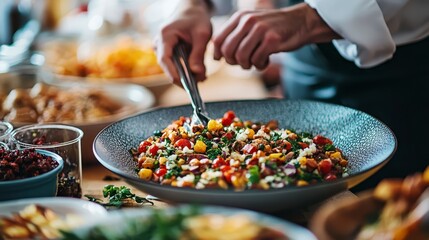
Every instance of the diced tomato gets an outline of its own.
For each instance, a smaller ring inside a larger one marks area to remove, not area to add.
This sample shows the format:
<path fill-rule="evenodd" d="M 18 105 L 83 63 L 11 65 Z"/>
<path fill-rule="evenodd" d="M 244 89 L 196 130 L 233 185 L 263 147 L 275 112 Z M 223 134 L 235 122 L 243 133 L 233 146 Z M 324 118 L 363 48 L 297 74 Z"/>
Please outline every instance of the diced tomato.
<path fill-rule="evenodd" d="M 243 153 L 247 154 L 251 154 L 257 151 L 257 148 L 254 146 L 250 144 L 246 144 L 242 149 Z"/>
<path fill-rule="evenodd" d="M 217 158 L 213 160 L 212 167 L 215 168 L 219 168 L 227 163 L 225 161 L 222 157 L 218 156 L 220 157 L 217 157 Z"/>
<path fill-rule="evenodd" d="M 308 147 L 309 145 L 306 143 L 302 142 L 298 142 L 298 143 L 302 149 L 304 149 Z"/>
<path fill-rule="evenodd" d="M 186 147 L 189 149 L 191 149 L 192 144 L 191 143 L 188 139 L 179 139 L 179 140 L 175 142 L 174 146 L 183 149 Z"/>
<path fill-rule="evenodd" d="M 154 156 L 158 153 L 157 152 L 159 149 L 156 145 L 152 145 L 149 149 L 149 153 L 153 156 Z"/>
<path fill-rule="evenodd" d="M 292 149 L 292 144 L 289 142 L 285 140 L 284 142 L 285 144 L 285 149 L 289 151 L 290 150 Z"/>
<path fill-rule="evenodd" d="M 322 175 L 326 175 L 326 174 L 330 173 L 330 172 L 332 168 L 332 161 L 329 159 L 325 159 L 321 161 L 320 161 L 318 165 L 319 171 Z"/>
<path fill-rule="evenodd" d="M 232 111 L 227 111 L 224 115 L 222 119 L 222 124 L 223 126 L 227 126 L 231 125 L 231 124 L 236 116 L 234 112 Z"/>
<path fill-rule="evenodd" d="M 224 137 L 228 139 L 229 140 L 231 140 L 233 136 L 231 132 L 227 132 L 221 137 Z"/>
<path fill-rule="evenodd" d="M 155 171 L 155 175 L 159 176 L 157 177 L 162 177 L 167 173 L 167 169 L 165 167 L 161 167 L 159 168 Z"/>
<path fill-rule="evenodd" d="M 251 158 L 246 160 L 246 165 L 250 166 L 255 165 L 259 164 L 258 163 L 258 159 L 256 158 Z"/>
<path fill-rule="evenodd" d="M 330 139 L 320 135 L 318 135 L 313 138 L 313 142 L 318 145 L 323 145 L 330 144 L 334 143 Z"/>
<path fill-rule="evenodd" d="M 220 169 L 222 172 L 223 176 L 228 183 L 231 183 L 231 179 L 232 175 L 233 172 L 231 167 L 226 165 L 224 165 L 220 167 Z"/>
<path fill-rule="evenodd" d="M 323 178 L 327 181 L 329 181 L 336 180 L 337 178 L 335 174 L 331 173 L 330 173 Z"/>
<path fill-rule="evenodd" d="M 144 152 L 148 149 L 146 148 L 152 144 L 152 143 L 146 140 L 144 141 L 142 141 L 139 146 L 138 151 L 140 153 Z"/>

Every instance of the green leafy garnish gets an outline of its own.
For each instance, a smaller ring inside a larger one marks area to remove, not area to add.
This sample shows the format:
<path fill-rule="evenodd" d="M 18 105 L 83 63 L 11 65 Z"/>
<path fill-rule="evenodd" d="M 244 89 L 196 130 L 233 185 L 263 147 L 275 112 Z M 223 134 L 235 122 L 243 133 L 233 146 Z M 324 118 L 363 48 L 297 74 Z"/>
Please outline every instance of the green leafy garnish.
<path fill-rule="evenodd" d="M 334 145 L 330 144 L 326 144 L 324 147 L 324 150 L 327 151 L 335 151 L 336 149 Z"/>
<path fill-rule="evenodd" d="M 213 149 L 209 149 L 207 152 L 207 155 L 210 160 L 214 160 L 217 156 L 222 155 L 222 150 L 219 148 L 211 148 Z"/>
<path fill-rule="evenodd" d="M 257 165 L 253 165 L 255 166 L 250 167 L 248 171 L 248 175 L 247 177 L 249 181 L 251 184 L 255 184 L 259 182 L 260 181 L 260 177 L 259 168 Z"/>
<path fill-rule="evenodd" d="M 107 185 L 103 188 L 102 193 L 103 191 L 103 197 L 108 198 L 108 203 L 104 203 L 103 200 L 94 197 L 89 195 L 85 195 L 88 199 L 88 200 L 102 205 L 106 207 L 108 207 L 112 206 L 117 208 L 121 208 L 126 202 L 125 201 L 129 200 L 133 200 L 137 203 L 141 203 L 143 204 L 147 203 L 153 205 L 155 204 L 151 201 L 143 197 L 138 196 L 132 193 L 130 189 L 124 186 L 117 187 L 113 185 Z"/>

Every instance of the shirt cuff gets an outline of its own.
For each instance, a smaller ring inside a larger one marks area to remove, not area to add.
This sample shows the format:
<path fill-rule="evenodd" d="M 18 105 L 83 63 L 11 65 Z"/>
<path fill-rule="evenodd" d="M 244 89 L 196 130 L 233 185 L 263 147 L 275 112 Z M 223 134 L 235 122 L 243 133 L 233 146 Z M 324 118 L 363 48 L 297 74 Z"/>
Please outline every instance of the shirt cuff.
<path fill-rule="evenodd" d="M 367 68 L 381 64 L 391 58 L 396 49 L 394 41 L 390 33 L 381 11 L 376 1 L 377 0 L 305 0 L 311 7 L 315 9 L 324 21 L 337 33 L 345 39 L 339 40 L 334 40 L 333 44 L 344 58 L 354 62 L 358 67 Z"/>

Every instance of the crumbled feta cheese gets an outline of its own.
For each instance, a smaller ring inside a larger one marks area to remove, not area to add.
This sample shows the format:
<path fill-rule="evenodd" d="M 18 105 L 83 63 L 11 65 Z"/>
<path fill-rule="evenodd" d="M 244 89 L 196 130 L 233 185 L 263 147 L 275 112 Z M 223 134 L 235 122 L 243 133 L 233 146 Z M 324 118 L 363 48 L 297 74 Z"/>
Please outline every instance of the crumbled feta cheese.
<path fill-rule="evenodd" d="M 255 134 L 255 137 L 262 137 L 268 140 L 270 139 L 270 135 L 266 133 L 261 129 Z"/>
<path fill-rule="evenodd" d="M 299 154 L 298 159 L 301 157 L 311 156 L 314 152 L 316 152 L 317 149 L 315 144 L 313 143 L 311 143 L 307 148 L 299 150 Z"/>
<path fill-rule="evenodd" d="M 177 155 L 173 154 L 175 155 L 172 155 L 168 156 L 168 160 L 171 161 L 175 161 L 177 159 Z"/>
<path fill-rule="evenodd" d="M 236 140 L 241 141 L 246 141 L 248 137 L 248 131 L 243 131 L 243 129 L 239 131 L 236 136 Z"/>
<path fill-rule="evenodd" d="M 176 162 L 171 160 L 168 160 L 166 164 L 166 168 L 168 169 L 172 169 L 176 166 L 177 166 Z"/>
<path fill-rule="evenodd" d="M 198 182 L 195 187 L 197 189 L 204 189 L 205 187 L 205 185 L 200 182 Z"/>
<path fill-rule="evenodd" d="M 178 180 L 179 181 L 188 182 L 193 183 L 195 179 L 195 175 L 191 173 L 183 177 L 179 177 Z"/>
<path fill-rule="evenodd" d="M 246 160 L 245 159 L 245 155 L 243 155 L 237 152 L 232 152 L 230 156 L 231 156 L 231 159 L 242 161 Z"/>
<path fill-rule="evenodd" d="M 267 176 L 263 179 L 267 182 L 271 182 L 274 181 L 275 176 L 271 175 Z"/>
<path fill-rule="evenodd" d="M 183 153 L 192 153 L 195 152 L 191 149 L 189 149 L 186 145 L 182 150 Z"/>
<path fill-rule="evenodd" d="M 267 157 L 260 157 L 258 160 L 259 163 L 262 164 L 260 163 L 265 163 L 267 159 Z"/>
<path fill-rule="evenodd" d="M 302 142 L 308 143 L 312 143 L 313 142 L 312 139 L 306 138 L 302 138 Z"/>
<path fill-rule="evenodd" d="M 182 170 L 189 170 L 189 165 L 188 164 L 184 164 L 180 166 Z"/>

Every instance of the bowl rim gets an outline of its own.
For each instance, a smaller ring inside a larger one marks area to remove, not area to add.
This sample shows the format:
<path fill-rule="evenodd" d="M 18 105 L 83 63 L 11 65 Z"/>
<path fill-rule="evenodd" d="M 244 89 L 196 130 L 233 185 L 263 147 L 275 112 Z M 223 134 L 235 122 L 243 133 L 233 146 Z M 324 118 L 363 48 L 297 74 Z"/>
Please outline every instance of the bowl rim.
<path fill-rule="evenodd" d="M 7 138 L 9 134 L 13 131 L 13 125 L 10 123 L 6 121 L 1 120 L 0 122 L 0 126 L 1 125 L 6 127 L 6 130 L 4 131 L 2 135 L 0 135 L 0 141 L 5 139 L 2 138 Z"/>
<path fill-rule="evenodd" d="M 39 149 L 35 149 L 35 151 L 45 156 L 48 156 L 58 162 L 58 166 L 51 170 L 37 176 L 26 178 L 14 180 L 0 181 L 0 186 L 4 187 L 11 186 L 18 184 L 24 184 L 28 183 L 42 181 L 40 180 L 46 179 L 53 175 L 58 175 L 58 173 L 62 170 L 64 165 L 64 161 L 62 157 L 55 153 L 50 151 Z M 18 150 L 21 151 L 23 150 Z"/>
<path fill-rule="evenodd" d="M 273 99 L 269 98 L 270 99 L 244 99 L 240 100 L 210 101 L 205 103 L 208 105 L 225 104 L 233 102 L 263 102 L 284 101 L 296 104 L 300 103 L 311 104 L 322 104 L 326 106 L 341 108 L 357 112 L 373 119 L 386 128 L 393 139 L 393 148 L 389 155 L 382 161 L 375 165 L 361 171 L 354 173 L 348 175 L 332 181 L 325 181 L 305 186 L 288 186 L 276 189 L 263 190 L 257 189 L 247 189 L 244 191 L 235 191 L 232 189 L 200 189 L 176 187 L 142 180 L 136 175 L 132 175 L 124 171 L 120 168 L 112 165 L 110 161 L 102 158 L 97 151 L 97 142 L 105 131 L 115 125 L 126 121 L 131 118 L 138 118 L 140 115 L 165 109 L 174 109 L 188 107 L 192 109 L 191 104 L 186 104 L 168 107 L 162 107 L 162 106 L 150 109 L 150 110 L 132 115 L 110 124 L 99 132 L 94 139 L 92 147 L 95 156 L 98 162 L 110 171 L 126 179 L 131 182 L 148 187 L 162 188 L 168 190 L 192 193 L 197 192 L 201 192 L 205 194 L 211 194 L 216 195 L 220 193 L 224 194 L 226 196 L 235 196 L 239 195 L 244 196 L 250 196 L 261 193 L 280 194 L 286 191 L 290 192 L 295 191 L 301 191 L 301 189 L 310 189 L 330 186 L 343 183 L 347 184 L 347 189 L 351 188 L 348 183 L 359 176 L 381 168 L 389 162 L 396 152 L 398 145 L 398 140 L 392 129 L 379 119 L 365 112 L 342 105 L 312 100 Z"/>
<path fill-rule="evenodd" d="M 68 125 L 60 124 L 33 124 L 31 125 L 27 125 L 17 128 L 13 130 L 10 136 L 10 141 L 14 143 L 15 144 L 17 143 L 23 145 L 25 149 L 26 148 L 48 148 L 46 149 L 61 147 L 71 145 L 81 141 L 82 138 L 84 134 L 82 130 L 76 127 Z M 39 145 L 31 144 L 19 141 L 15 137 L 19 132 L 24 131 L 30 130 L 34 130 L 37 129 L 52 129 L 69 130 L 77 133 L 77 137 L 74 138 L 74 139 L 59 143 L 46 145 Z"/>

